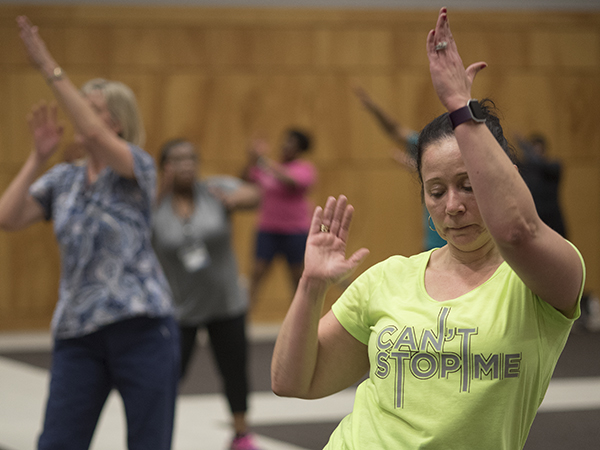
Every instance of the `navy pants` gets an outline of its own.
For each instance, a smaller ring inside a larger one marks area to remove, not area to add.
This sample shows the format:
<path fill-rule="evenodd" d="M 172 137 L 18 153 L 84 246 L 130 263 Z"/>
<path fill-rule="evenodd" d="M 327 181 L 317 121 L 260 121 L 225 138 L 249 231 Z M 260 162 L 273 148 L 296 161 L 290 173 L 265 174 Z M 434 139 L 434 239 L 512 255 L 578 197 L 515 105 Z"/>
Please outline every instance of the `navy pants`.
<path fill-rule="evenodd" d="M 88 450 L 101 411 L 110 392 L 114 388 L 119 392 L 123 400 L 127 422 L 127 440 L 129 450 L 168 450 L 171 446 L 180 361 L 178 328 L 173 318 L 158 318 L 138 317 L 114 323 L 86 336 L 70 339 L 57 339 L 54 346 L 49 394 L 43 429 L 38 445 L 38 450 Z"/>

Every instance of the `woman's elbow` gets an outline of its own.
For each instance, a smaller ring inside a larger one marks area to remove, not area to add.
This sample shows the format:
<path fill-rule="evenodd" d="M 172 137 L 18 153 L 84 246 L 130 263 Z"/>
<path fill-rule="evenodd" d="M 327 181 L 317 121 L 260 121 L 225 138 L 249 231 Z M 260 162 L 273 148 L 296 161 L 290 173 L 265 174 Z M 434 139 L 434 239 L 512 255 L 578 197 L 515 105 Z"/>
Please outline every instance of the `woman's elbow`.
<path fill-rule="evenodd" d="M 280 397 L 295 397 L 292 392 L 291 392 L 283 386 L 282 386 L 277 383 L 273 381 L 272 380 L 271 387 L 271 388 L 274 394 Z"/>
<path fill-rule="evenodd" d="M 507 226 L 497 230 L 491 230 L 492 235 L 499 246 L 506 247 L 519 247 L 526 244 L 532 240 L 539 234 L 540 224 L 533 221 L 519 220 L 512 223 Z"/>
<path fill-rule="evenodd" d="M 290 381 L 289 377 L 282 377 L 272 371 L 271 378 L 271 388 L 274 394 L 280 397 L 285 397 L 307 399 L 312 398 L 308 394 L 305 389 L 303 389 L 298 385 L 291 381 Z"/>
<path fill-rule="evenodd" d="M 283 386 L 272 382 L 271 387 L 273 393 L 279 397 L 295 398 L 309 400 L 318 398 L 319 397 L 312 396 L 307 393 L 303 392 L 299 390 L 293 389 L 287 386 Z"/>

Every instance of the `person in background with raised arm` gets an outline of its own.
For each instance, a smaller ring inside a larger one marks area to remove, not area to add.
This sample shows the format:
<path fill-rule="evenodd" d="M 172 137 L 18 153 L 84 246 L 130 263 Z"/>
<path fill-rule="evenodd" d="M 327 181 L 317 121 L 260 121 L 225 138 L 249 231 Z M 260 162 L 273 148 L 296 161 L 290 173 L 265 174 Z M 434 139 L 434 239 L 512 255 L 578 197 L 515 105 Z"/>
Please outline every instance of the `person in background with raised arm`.
<path fill-rule="evenodd" d="M 261 192 L 255 185 L 230 176 L 198 177 L 199 156 L 195 145 L 183 138 L 167 141 L 161 148 L 159 164 L 162 173 L 158 199 L 153 221 L 153 245 L 172 289 L 175 306 L 175 315 L 180 328 L 181 344 L 181 378 L 185 376 L 196 346 L 198 329 L 206 328 L 213 354 L 223 381 L 223 385 L 233 419 L 234 436 L 229 450 L 259 450 L 254 438 L 249 432 L 247 417 L 249 388 L 247 360 L 246 318 L 248 307 L 247 292 L 240 282 L 237 264 L 233 248 L 231 216 L 234 211 L 258 207 Z"/>
<path fill-rule="evenodd" d="M 308 134 L 295 128 L 286 131 L 284 141 L 281 147 L 279 161 L 267 158 L 268 146 L 264 140 L 255 139 L 248 149 L 248 161 L 242 176 L 247 181 L 257 184 L 261 189 L 262 194 L 255 252 L 250 283 L 250 294 L 251 308 L 256 304 L 258 290 L 276 255 L 281 255 L 286 258 L 293 290 L 297 287 L 303 268 L 303 258 L 310 221 L 312 207 L 307 196 L 316 182 L 317 173 L 313 164 L 301 157 L 311 149 L 311 140 Z"/>
<path fill-rule="evenodd" d="M 86 153 L 85 160 L 81 164 L 59 163 L 35 180 L 58 147 L 62 134 L 55 108 L 43 104 L 35 106 L 28 120 L 35 146 L 21 170 L 0 198 L 0 228 L 7 231 L 20 230 L 43 220 L 52 220 L 61 255 L 61 277 L 58 303 L 51 323 L 54 340 L 49 391 L 43 427 L 38 443 L 39 450 L 79 450 L 88 449 L 101 412 L 111 389 L 116 389 L 122 397 L 127 421 L 127 445 L 130 450 L 168 450 L 171 446 L 179 369 L 179 334 L 172 312 L 170 289 L 151 245 L 151 216 L 156 184 L 156 172 L 152 157 L 141 149 L 144 133 L 133 92 L 120 82 L 93 79 L 78 90 L 49 53 L 35 26 L 25 16 L 17 17 L 21 38 L 33 65 L 47 81 L 59 105 L 67 114 Z"/>
<path fill-rule="evenodd" d="M 353 411 L 341 421 L 324 449 L 368 450 L 428 448 L 450 450 L 478 449 L 495 450 L 522 449 L 574 320 L 580 315 L 579 304 L 585 279 L 584 261 L 576 248 L 540 220 L 530 193 L 508 154 L 510 149 L 489 102 L 478 102 L 471 97 L 471 82 L 486 63 L 474 63 L 465 70 L 450 30 L 446 8 L 441 8 L 435 28 L 427 36 L 427 51 L 434 90 L 448 112 L 431 121 L 420 133 L 416 163 L 426 205 L 441 236 L 447 240 L 446 246 L 409 257 L 393 256 L 362 273 L 321 319 L 321 312 L 327 288 L 353 271 L 368 252 L 362 248 L 346 259 L 345 253 L 353 210 L 344 197 L 328 199 L 324 208 L 315 209 L 309 234 L 302 278 L 277 340 L 272 363 L 272 388 L 276 394 L 310 399 L 324 397 L 354 385 L 368 372 L 370 376 L 358 386 Z"/>
<path fill-rule="evenodd" d="M 540 218 L 549 226 L 563 237 L 567 239 L 567 229 L 560 202 L 560 188 L 563 172 L 563 164 L 559 159 L 551 158 L 548 152 L 547 138 L 539 133 L 533 133 L 527 138 L 517 134 L 516 139 L 520 151 L 518 163 L 519 170 L 532 194 Z M 573 331 L 588 331 L 595 332 L 600 331 L 600 300 L 593 292 L 585 290 L 581 300 L 581 317 L 575 324 Z"/>
<path fill-rule="evenodd" d="M 354 90 L 357 96 L 363 105 L 373 116 L 384 131 L 398 146 L 392 151 L 392 159 L 405 169 L 412 173 L 416 172 L 416 161 L 417 153 L 418 133 L 410 128 L 405 126 L 395 119 L 385 111 L 371 97 L 362 87 L 356 86 Z M 446 243 L 432 225 L 431 217 L 423 204 L 422 226 L 423 232 L 423 242 L 422 246 L 423 250 L 428 250 L 443 247 Z"/>

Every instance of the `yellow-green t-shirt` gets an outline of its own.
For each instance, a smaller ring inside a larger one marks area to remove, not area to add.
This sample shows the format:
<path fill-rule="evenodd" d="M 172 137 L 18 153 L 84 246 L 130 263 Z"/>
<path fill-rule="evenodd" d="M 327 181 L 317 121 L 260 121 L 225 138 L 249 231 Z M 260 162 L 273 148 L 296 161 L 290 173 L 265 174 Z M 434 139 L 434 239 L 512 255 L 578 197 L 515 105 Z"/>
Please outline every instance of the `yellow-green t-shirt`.
<path fill-rule="evenodd" d="M 370 363 L 369 378 L 357 387 L 353 412 L 343 419 L 330 438 L 326 450 L 414 450 L 419 449 L 442 450 L 522 450 L 537 410 L 543 399 L 555 366 L 567 340 L 572 323 L 579 314 L 579 306 L 574 319 L 567 318 L 528 289 L 507 263 L 502 263 L 490 279 L 470 292 L 455 299 L 439 302 L 428 296 L 424 285 L 425 271 L 432 251 L 410 257 L 394 256 L 368 269 L 348 288 L 332 308 L 337 319 L 356 339 L 367 345 Z"/>

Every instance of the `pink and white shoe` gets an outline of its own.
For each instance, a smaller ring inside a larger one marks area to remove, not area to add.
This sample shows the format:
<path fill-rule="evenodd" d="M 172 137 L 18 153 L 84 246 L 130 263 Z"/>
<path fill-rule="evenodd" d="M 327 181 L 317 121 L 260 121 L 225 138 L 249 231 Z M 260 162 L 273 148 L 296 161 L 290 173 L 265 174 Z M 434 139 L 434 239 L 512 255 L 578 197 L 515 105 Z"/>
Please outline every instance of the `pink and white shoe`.
<path fill-rule="evenodd" d="M 240 436 L 236 436 L 233 440 L 229 449 L 232 450 L 260 450 L 254 439 L 250 433 L 245 434 Z"/>

